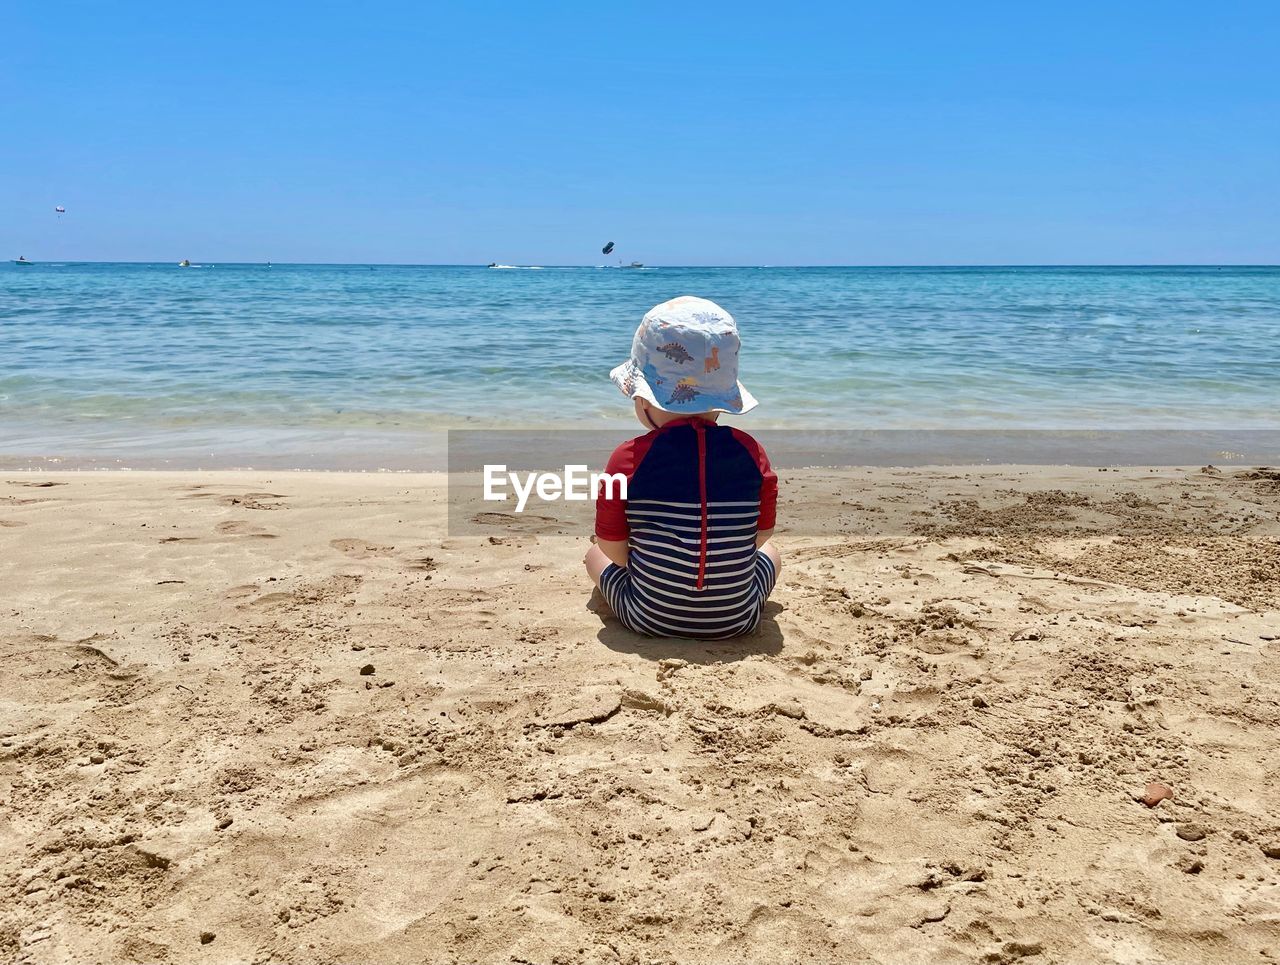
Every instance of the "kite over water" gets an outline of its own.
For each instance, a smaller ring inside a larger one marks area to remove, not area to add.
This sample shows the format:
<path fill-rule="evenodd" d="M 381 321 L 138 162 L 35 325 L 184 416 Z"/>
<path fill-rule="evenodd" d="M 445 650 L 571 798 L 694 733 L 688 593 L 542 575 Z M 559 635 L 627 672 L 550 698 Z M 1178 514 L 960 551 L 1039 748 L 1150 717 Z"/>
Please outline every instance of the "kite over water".
<path fill-rule="evenodd" d="M 57 214 L 61 215 L 65 213 L 66 209 L 64 206 L 58 205 L 54 209 Z"/>
<path fill-rule="evenodd" d="M 609 255 L 613 251 L 615 244 L 613 241 L 609 241 L 602 249 L 602 254 Z"/>

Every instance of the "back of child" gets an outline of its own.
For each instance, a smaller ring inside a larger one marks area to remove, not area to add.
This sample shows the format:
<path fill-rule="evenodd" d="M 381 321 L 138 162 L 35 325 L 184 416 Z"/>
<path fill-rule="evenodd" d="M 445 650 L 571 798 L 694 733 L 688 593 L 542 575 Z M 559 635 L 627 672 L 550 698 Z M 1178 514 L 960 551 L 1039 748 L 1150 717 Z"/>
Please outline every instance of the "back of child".
<path fill-rule="evenodd" d="M 614 383 L 633 401 L 637 417 L 650 431 L 619 446 L 608 460 L 607 472 L 627 477 L 626 495 L 601 493 L 596 503 L 596 544 L 587 552 L 586 567 L 619 620 L 629 629 L 645 635 L 719 639 L 749 633 L 760 623 L 764 603 L 777 579 L 780 558 L 768 538 L 775 524 L 777 481 L 763 448 L 747 432 L 715 423 L 721 412 L 744 413 L 757 404 L 736 378 L 740 343 L 734 318 L 713 302 L 684 295 L 655 307 L 643 319 L 633 341 L 632 357 L 610 373 Z"/>

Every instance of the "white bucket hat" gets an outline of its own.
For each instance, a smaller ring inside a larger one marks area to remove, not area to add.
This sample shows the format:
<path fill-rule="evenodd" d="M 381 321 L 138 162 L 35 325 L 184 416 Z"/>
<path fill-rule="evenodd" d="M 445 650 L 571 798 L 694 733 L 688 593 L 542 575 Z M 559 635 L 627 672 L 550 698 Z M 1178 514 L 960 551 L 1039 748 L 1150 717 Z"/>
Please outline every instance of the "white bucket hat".
<path fill-rule="evenodd" d="M 638 396 L 666 411 L 681 413 L 717 411 L 739 414 L 754 408 L 758 402 L 737 379 L 740 340 L 733 316 L 712 301 L 692 296 L 678 296 L 651 309 L 642 320 L 634 336 L 631 358 L 612 370 L 609 377 L 629 399 Z"/>

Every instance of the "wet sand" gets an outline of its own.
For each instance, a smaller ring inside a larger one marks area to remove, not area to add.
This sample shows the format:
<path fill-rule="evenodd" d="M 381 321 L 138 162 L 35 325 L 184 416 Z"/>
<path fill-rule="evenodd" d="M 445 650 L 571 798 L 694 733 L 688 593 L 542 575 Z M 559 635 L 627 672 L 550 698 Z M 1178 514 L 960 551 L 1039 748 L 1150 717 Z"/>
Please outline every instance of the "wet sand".
<path fill-rule="evenodd" d="M 323 473 L 3 473 L 0 484 L 0 960 L 23 962 L 988 962 L 1234 962 L 1280 960 L 1280 471 L 1184 467 L 1145 471 L 1039 468 L 808 471 L 784 473 L 779 535 L 785 570 L 761 630 L 750 638 L 709 645 L 637 638 L 590 608 L 579 564 L 586 536 L 550 518 L 494 518 L 491 530 L 446 535 L 443 476 Z M 1174 796 L 1150 808 L 1140 801 L 1150 782 L 1167 784 Z"/>

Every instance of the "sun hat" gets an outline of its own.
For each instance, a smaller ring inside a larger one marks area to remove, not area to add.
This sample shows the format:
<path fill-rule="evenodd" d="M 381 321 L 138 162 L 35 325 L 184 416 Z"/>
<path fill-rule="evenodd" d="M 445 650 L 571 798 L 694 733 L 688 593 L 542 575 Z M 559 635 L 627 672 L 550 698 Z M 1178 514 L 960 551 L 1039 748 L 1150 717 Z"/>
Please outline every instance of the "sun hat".
<path fill-rule="evenodd" d="M 757 406 L 757 401 L 737 379 L 740 338 L 733 316 L 712 301 L 692 296 L 680 296 L 654 307 L 644 316 L 634 336 L 630 359 L 610 371 L 610 378 L 629 399 L 638 396 L 666 411 L 685 413 L 716 411 L 741 414 Z"/>

